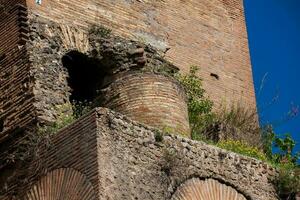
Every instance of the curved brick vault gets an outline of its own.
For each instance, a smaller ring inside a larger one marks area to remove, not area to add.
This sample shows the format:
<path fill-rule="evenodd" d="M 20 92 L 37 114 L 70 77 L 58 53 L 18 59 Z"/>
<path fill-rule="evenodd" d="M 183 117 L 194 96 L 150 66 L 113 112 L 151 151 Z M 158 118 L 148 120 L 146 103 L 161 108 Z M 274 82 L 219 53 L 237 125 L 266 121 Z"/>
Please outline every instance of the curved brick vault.
<path fill-rule="evenodd" d="M 64 168 L 66 169 L 61 168 L 50 172 L 45 176 L 40 179 L 27 193 L 24 199 L 27 200 L 45 200 L 49 199 L 64 200 L 96 200 L 96 194 L 91 184 L 83 174 L 77 171 L 70 168 Z"/>
<path fill-rule="evenodd" d="M 172 200 L 246 200 L 246 199 L 242 194 L 238 193 L 235 189 L 231 187 L 221 183 L 213 179 L 211 179 L 201 180 L 197 178 L 194 178 L 187 181 L 180 186 L 179 187 L 174 195 L 173 194 Z"/>

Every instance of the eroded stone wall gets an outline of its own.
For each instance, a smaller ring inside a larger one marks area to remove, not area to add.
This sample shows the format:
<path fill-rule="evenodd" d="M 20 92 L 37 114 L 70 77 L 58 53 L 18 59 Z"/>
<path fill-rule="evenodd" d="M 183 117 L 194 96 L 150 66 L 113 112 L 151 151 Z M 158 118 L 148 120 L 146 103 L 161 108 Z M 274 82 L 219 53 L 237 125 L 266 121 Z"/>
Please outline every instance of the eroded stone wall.
<path fill-rule="evenodd" d="M 0 195 L 0 199 L 6 200 L 17 199 L 23 195 L 44 175 L 53 170 L 63 168 L 70 168 L 78 171 L 86 176 L 97 192 L 98 198 L 102 200 L 150 199 L 169 200 L 178 187 L 187 180 L 194 177 L 202 179 L 215 179 L 234 188 L 250 200 L 273 200 L 277 199 L 274 186 L 272 184 L 276 174 L 275 170 L 261 161 L 229 152 L 207 144 L 172 135 L 163 135 L 157 130 L 145 126 L 133 121 L 122 115 L 107 109 L 100 108 L 93 111 L 70 126 L 60 131 L 51 138 L 48 148 L 40 149 L 39 158 L 27 166 L 22 164 L 17 172 L 15 170 L 15 177 L 6 179 L 6 191 Z M 21 171 L 26 166 L 25 176 L 17 176 Z M 2 175 L 7 171 L 1 170 L 0 174 Z"/>
<path fill-rule="evenodd" d="M 101 136 L 98 144 L 100 188 L 102 194 L 100 199 L 170 199 L 172 195 L 180 184 L 193 177 L 197 177 L 203 179 L 212 178 L 231 186 L 248 198 L 254 200 L 268 200 L 277 199 L 275 189 L 271 183 L 274 178 L 276 173 L 274 169 L 261 161 L 251 158 L 239 155 L 204 143 L 191 140 L 173 135 L 165 135 L 161 140 L 158 136 L 159 132 L 140 125 L 119 114 L 105 110 L 98 110 L 105 115 L 101 114 L 98 120 L 99 130 Z"/>
<path fill-rule="evenodd" d="M 28 5 L 30 10 L 39 15 L 39 18 L 44 18 L 65 24 L 72 25 L 76 25 L 87 28 L 91 24 L 95 23 L 113 29 L 113 32 L 124 37 L 137 39 L 142 41 L 148 43 L 167 52 L 165 56 L 183 71 L 186 73 L 191 65 L 198 65 L 201 69 L 198 74 L 204 81 L 204 86 L 208 93 L 211 99 L 215 101 L 217 105 L 221 104 L 232 103 L 238 101 L 245 105 L 255 106 L 255 98 L 245 22 L 245 20 L 242 0 L 168 0 L 161 1 L 153 0 L 79 0 L 62 0 L 58 1 L 42 0 L 41 5 L 36 4 L 34 0 L 27 0 Z"/>
<path fill-rule="evenodd" d="M 183 89 L 172 75 L 179 69 L 164 59 L 163 53 L 151 46 L 140 42 L 122 38 L 114 35 L 103 28 L 84 30 L 77 27 L 68 26 L 54 22 L 40 20 L 37 15 L 29 13 L 29 21 L 32 39 L 27 43 L 28 54 L 33 66 L 30 73 L 35 77 L 34 91 L 35 99 L 33 103 L 37 110 L 37 115 L 39 122 L 53 122 L 58 114 L 57 106 L 63 105 L 79 97 L 81 101 L 87 100 L 98 106 L 108 107 L 123 113 L 136 120 L 163 129 L 169 129 L 176 130 L 179 134 L 190 136 L 186 99 Z"/>

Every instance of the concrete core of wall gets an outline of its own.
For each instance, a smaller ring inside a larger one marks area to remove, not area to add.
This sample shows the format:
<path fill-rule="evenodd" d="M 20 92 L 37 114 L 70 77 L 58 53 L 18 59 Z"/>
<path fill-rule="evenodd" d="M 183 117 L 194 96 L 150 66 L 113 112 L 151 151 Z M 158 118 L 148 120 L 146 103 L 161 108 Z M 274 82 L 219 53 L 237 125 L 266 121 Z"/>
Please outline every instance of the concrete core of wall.
<path fill-rule="evenodd" d="M 91 26 L 88 30 L 77 27 L 72 27 L 41 19 L 29 12 L 29 21 L 31 33 L 31 39 L 27 45 L 29 56 L 33 66 L 31 73 L 35 77 L 34 88 L 35 105 L 40 123 L 47 123 L 52 122 L 56 119 L 58 112 L 55 108 L 61 105 L 68 104 L 73 101 L 80 102 L 89 102 L 94 106 L 107 106 L 111 108 L 124 113 L 136 120 L 160 128 L 172 128 L 173 131 L 188 136 L 190 135 L 187 110 L 186 101 L 183 89 L 179 86 L 171 75 L 178 71 L 178 68 L 163 58 L 163 53 L 151 46 L 137 41 L 122 38 L 114 35 L 110 30 L 100 26 Z M 125 102 L 120 98 L 109 98 L 118 94 L 124 95 L 126 93 L 134 93 L 134 95 L 129 95 Z M 124 86 L 120 87 L 121 77 L 128 72 L 132 75 L 122 78 Z M 108 89 L 113 88 L 119 91 L 105 92 L 100 92 Z M 143 108 L 137 109 L 142 103 L 136 100 L 143 101 Z M 146 87 L 134 89 L 138 85 Z M 158 74 L 165 74 L 165 79 L 163 75 L 159 76 Z M 160 103 L 157 101 L 158 97 L 160 97 Z M 118 89 L 114 88 L 118 84 Z M 126 92 L 121 92 L 126 88 Z M 107 102 L 102 102 L 104 98 Z M 123 109 L 119 106 L 123 104 Z M 144 77 L 140 78 L 142 73 Z"/>
<path fill-rule="evenodd" d="M 26 165 L 21 165 L 15 172 L 16 176 L 6 179 L 6 191 L 0 195 L 0 200 L 11 200 L 14 194 L 17 199 L 27 193 L 33 185 L 39 181 L 45 174 L 54 170 L 64 168 L 71 168 L 83 174 L 91 184 L 95 191 L 98 199 L 105 200 L 150 199 L 165 200 L 170 199 L 180 185 L 192 178 L 198 178 L 202 180 L 213 179 L 232 188 L 250 200 L 277 200 L 276 192 L 272 182 L 276 175 L 276 171 L 265 163 L 258 160 L 233 153 L 204 143 L 191 140 L 174 135 L 164 135 L 159 131 L 133 121 L 122 115 L 107 109 L 97 108 L 71 125 L 63 129 L 51 137 L 50 144 L 41 148 L 38 159 Z M 24 169 L 26 174 L 19 173 Z"/>

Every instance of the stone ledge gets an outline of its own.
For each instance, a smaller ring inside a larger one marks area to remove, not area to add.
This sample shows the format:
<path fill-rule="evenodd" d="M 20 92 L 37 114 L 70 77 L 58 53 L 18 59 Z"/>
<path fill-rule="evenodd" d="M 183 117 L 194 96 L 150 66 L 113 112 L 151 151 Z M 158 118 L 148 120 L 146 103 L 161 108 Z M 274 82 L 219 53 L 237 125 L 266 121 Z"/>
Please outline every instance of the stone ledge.
<path fill-rule="evenodd" d="M 19 196 L 23 197 L 36 182 L 47 173 L 56 169 L 69 168 L 76 170 L 85 175 L 92 185 L 97 194 L 97 199 L 111 199 L 115 200 L 134 199 L 156 199 L 161 200 L 170 199 L 178 187 L 187 180 L 194 177 L 202 179 L 214 179 L 233 188 L 250 200 L 273 200 L 277 199 L 275 190 L 271 182 L 275 175 L 275 170 L 261 161 L 234 153 L 209 145 L 174 135 L 164 135 L 160 138 L 161 132 L 151 127 L 133 121 L 123 115 L 105 108 L 97 108 L 69 126 L 61 130 L 51 138 L 51 146 L 41 151 L 40 157 L 26 167 L 26 182 L 21 182 L 17 177 L 10 183 L 4 196 L 0 195 L 0 199 L 9 200 L 16 191 Z M 5 169 L 0 175 L 6 174 Z M 18 168 L 14 173 L 19 173 Z"/>

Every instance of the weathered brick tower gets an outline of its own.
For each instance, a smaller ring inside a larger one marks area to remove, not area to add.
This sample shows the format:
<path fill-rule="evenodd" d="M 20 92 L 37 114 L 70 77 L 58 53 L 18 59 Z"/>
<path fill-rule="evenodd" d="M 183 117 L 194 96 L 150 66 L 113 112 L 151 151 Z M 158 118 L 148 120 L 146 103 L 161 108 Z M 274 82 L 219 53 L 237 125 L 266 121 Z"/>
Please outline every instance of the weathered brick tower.
<path fill-rule="evenodd" d="M 169 128 L 183 135 L 189 136 L 189 128 L 185 95 L 180 85 L 167 74 L 177 71 L 187 72 L 190 66 L 195 65 L 200 67 L 199 75 L 209 96 L 216 104 L 238 102 L 255 107 L 255 99 L 242 0 L 161 0 L 87 0 L 83 1 L 67 0 L 0 0 L 0 157 L 0 200 L 21 199 L 104 199 L 191 199 L 190 194 L 197 199 L 276 199 L 274 188 L 269 181 L 274 175 L 274 170 L 260 161 L 234 154 L 214 147 L 177 136 L 162 136 L 159 131 L 145 125 L 149 125 L 160 129 Z M 91 101 L 95 104 L 113 109 L 97 108 L 74 123 L 41 143 L 36 132 L 38 126 L 53 122 L 59 113 L 54 108 L 58 105 L 63 105 L 73 100 L 80 101 Z M 37 145 L 28 149 L 28 143 Z M 35 156 L 28 160 L 28 154 Z"/>

